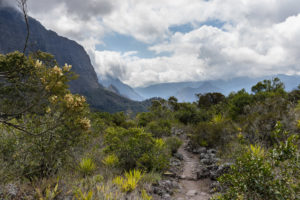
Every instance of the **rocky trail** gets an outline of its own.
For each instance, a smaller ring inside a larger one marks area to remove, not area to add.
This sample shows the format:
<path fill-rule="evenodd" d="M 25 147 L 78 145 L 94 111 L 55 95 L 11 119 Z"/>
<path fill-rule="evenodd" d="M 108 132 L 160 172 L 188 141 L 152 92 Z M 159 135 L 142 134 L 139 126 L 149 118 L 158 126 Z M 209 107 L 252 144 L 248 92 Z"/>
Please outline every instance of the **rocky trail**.
<path fill-rule="evenodd" d="M 182 155 L 183 157 L 183 168 L 182 173 L 179 178 L 179 188 L 178 192 L 174 194 L 174 199 L 181 200 L 209 200 L 210 196 L 211 196 L 209 193 L 211 181 L 207 178 L 198 180 L 197 174 L 197 170 L 198 170 L 200 165 L 201 165 L 199 158 L 197 155 L 187 151 L 185 148 L 187 146 L 187 142 L 185 139 L 185 143 L 179 148 L 178 153 Z"/>
<path fill-rule="evenodd" d="M 221 159 L 217 158 L 217 150 L 213 149 L 208 149 L 204 147 L 193 148 L 190 144 L 188 139 L 182 135 L 181 139 L 184 142 L 178 150 L 178 152 L 174 154 L 170 162 L 171 166 L 168 171 L 163 174 L 163 179 L 152 186 L 153 200 L 208 200 L 212 197 L 213 193 L 220 191 L 219 183 L 215 180 L 230 169 L 231 163 L 222 163 Z"/>

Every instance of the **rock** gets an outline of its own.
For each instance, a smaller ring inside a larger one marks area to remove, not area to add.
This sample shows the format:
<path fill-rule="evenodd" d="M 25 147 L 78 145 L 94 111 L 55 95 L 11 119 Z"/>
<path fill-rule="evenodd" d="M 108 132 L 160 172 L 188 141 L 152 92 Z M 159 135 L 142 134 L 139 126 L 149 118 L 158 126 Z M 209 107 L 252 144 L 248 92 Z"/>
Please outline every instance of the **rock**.
<path fill-rule="evenodd" d="M 202 169 L 201 169 L 196 173 L 197 175 L 197 179 L 202 179 L 206 178 L 210 176 L 210 171 L 208 169 L 204 168 Z"/>
<path fill-rule="evenodd" d="M 153 193 L 156 194 L 157 194 L 161 196 L 165 193 L 167 192 L 162 188 L 160 187 L 155 186 L 157 187 L 153 187 Z"/>
<path fill-rule="evenodd" d="M 165 200 L 170 200 L 171 198 L 170 194 L 166 193 L 162 195 L 162 198 Z"/>
<path fill-rule="evenodd" d="M 192 153 L 197 154 L 206 153 L 207 151 L 208 150 L 204 147 L 200 147 L 195 149 L 194 150 L 193 148 Z"/>
<path fill-rule="evenodd" d="M 190 190 L 185 194 L 190 197 L 195 196 L 199 193 L 195 190 Z"/>
<path fill-rule="evenodd" d="M 201 153 L 199 157 L 200 161 L 202 159 L 205 159 L 207 154 L 205 153 Z"/>
<path fill-rule="evenodd" d="M 232 164 L 233 163 L 225 163 L 221 165 L 220 165 L 217 170 L 213 171 L 211 171 L 210 176 L 211 179 L 213 180 L 217 180 L 217 178 L 226 173 L 228 173 Z"/>
<path fill-rule="evenodd" d="M 181 161 L 180 160 L 175 158 L 171 158 L 170 161 L 170 165 L 173 166 L 180 166 L 181 165 Z"/>
<path fill-rule="evenodd" d="M 183 130 L 176 127 L 172 127 L 171 129 L 171 133 L 175 135 L 181 135 L 185 132 Z"/>
<path fill-rule="evenodd" d="M 201 161 L 201 159 L 208 159 L 215 158 L 215 154 L 207 153 L 201 153 L 199 157 Z"/>
<path fill-rule="evenodd" d="M 206 159 L 201 159 L 201 162 L 206 165 L 210 165 L 214 163 L 212 159 L 208 159 L 204 158 Z"/>
<path fill-rule="evenodd" d="M 208 153 L 205 155 L 209 158 L 216 158 L 216 155 L 212 153 Z"/>
<path fill-rule="evenodd" d="M 214 171 L 218 169 L 218 167 L 220 166 L 214 164 L 206 166 L 206 169 L 210 171 Z"/>
<path fill-rule="evenodd" d="M 177 181 L 173 180 L 172 183 L 172 188 L 179 188 L 179 185 Z"/>
<path fill-rule="evenodd" d="M 207 152 L 207 153 L 212 154 L 216 154 L 218 152 L 214 149 L 209 149 Z"/>
<path fill-rule="evenodd" d="M 174 156 L 176 158 L 182 161 L 183 159 L 183 155 L 179 153 L 175 153 Z"/>
<path fill-rule="evenodd" d="M 221 191 L 221 187 L 219 182 L 217 181 L 215 181 L 211 183 L 210 188 L 210 193 L 212 194 L 213 193 L 220 192 Z"/>
<path fill-rule="evenodd" d="M 15 184 L 11 184 L 11 183 L 7 185 L 6 184 L 5 189 L 8 195 L 9 196 L 13 198 L 17 196 L 18 192 L 18 188 Z"/>

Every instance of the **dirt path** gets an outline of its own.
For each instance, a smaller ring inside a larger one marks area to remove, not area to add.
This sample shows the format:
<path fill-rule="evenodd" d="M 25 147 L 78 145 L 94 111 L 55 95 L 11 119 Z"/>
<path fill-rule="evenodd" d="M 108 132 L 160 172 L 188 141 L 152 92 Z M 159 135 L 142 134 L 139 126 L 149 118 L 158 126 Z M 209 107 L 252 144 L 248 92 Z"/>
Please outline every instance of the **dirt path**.
<path fill-rule="evenodd" d="M 193 154 L 184 149 L 185 145 L 186 147 L 187 142 L 185 141 L 183 145 L 179 148 L 178 153 L 182 154 L 183 156 L 183 160 L 184 164 L 182 173 L 180 177 L 179 183 L 180 189 L 174 196 L 174 200 L 208 200 L 210 197 L 209 190 L 210 180 L 208 179 L 197 180 L 197 176 L 196 171 L 199 167 L 200 163 L 198 156 L 198 155 Z"/>

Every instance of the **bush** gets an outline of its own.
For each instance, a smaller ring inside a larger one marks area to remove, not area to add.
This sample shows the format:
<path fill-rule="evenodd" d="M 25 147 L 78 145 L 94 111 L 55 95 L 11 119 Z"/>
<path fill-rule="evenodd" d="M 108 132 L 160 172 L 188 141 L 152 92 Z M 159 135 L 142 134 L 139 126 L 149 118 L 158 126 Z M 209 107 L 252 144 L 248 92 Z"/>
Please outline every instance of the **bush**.
<path fill-rule="evenodd" d="M 104 138 L 104 142 L 106 146 L 104 152 L 109 155 L 113 154 L 117 156 L 119 161 L 119 166 L 124 169 L 129 170 L 138 167 L 145 169 L 152 170 L 161 170 L 167 167 L 169 157 L 166 145 L 162 140 L 158 139 L 154 139 L 150 133 L 146 133 L 143 129 L 139 128 L 134 128 L 126 129 L 118 127 L 119 128 L 111 128 L 107 129 Z"/>
<path fill-rule="evenodd" d="M 189 124 L 195 124 L 201 121 L 201 120 L 205 120 L 205 113 L 203 113 L 198 110 L 196 105 L 187 103 L 181 103 L 179 107 L 180 107 L 178 111 L 175 114 L 176 119 L 177 119 L 182 123 L 186 125 Z"/>
<path fill-rule="evenodd" d="M 225 191 L 219 196 L 215 197 L 215 199 L 224 200 L 255 199 L 259 200 L 272 199 L 277 199 L 294 200 L 299 199 L 300 191 L 300 178 L 299 174 L 300 170 L 299 168 L 300 164 L 298 147 L 295 143 L 297 136 L 292 136 L 285 142 L 281 142 L 276 148 L 272 149 L 268 152 L 259 146 L 251 146 L 248 151 L 244 152 L 240 157 L 238 157 L 229 174 L 223 175 L 219 180 Z"/>
<path fill-rule="evenodd" d="M 55 61 L 51 55 L 39 52 L 26 58 L 22 53 L 15 52 L 7 55 L 0 55 L 0 72 L 6 75 L 5 81 L 1 81 L 0 86 L 0 127 L 9 139 L 1 138 L 0 144 L 10 142 L 11 148 L 6 145 L 0 147 L 1 158 L 10 164 L 8 172 L 12 172 L 15 177 L 19 176 L 28 178 L 49 176 L 53 174 L 71 158 L 72 149 L 80 144 L 84 143 L 85 139 L 88 135 L 90 126 L 89 113 L 88 106 L 84 97 L 70 93 L 67 83 L 76 77 L 70 70 L 71 66 L 66 65 L 61 68 L 57 66 Z M 13 167 L 14 171 L 10 170 Z"/>
<path fill-rule="evenodd" d="M 153 113 L 149 112 L 142 112 L 144 113 L 139 113 L 136 118 L 137 118 L 138 124 L 138 125 L 143 127 L 148 126 L 146 125 L 154 119 L 154 117 Z"/>
<path fill-rule="evenodd" d="M 183 143 L 181 139 L 175 136 L 171 137 L 166 138 L 166 145 L 167 145 L 169 150 L 170 150 L 172 154 L 176 153 L 179 148 L 182 144 Z"/>
<path fill-rule="evenodd" d="M 201 146 L 212 147 L 223 146 L 227 144 L 232 138 L 234 133 L 235 133 L 235 130 L 230 120 L 220 120 L 222 121 L 201 122 L 194 126 L 191 136 L 191 144 L 196 147 Z M 219 120 L 217 116 L 216 118 L 212 118 L 215 120 Z"/>
<path fill-rule="evenodd" d="M 157 137 L 170 136 L 171 134 L 171 122 L 168 120 L 158 119 L 160 120 L 150 122 L 147 126 L 147 130 L 149 130 L 153 135 L 153 136 Z"/>

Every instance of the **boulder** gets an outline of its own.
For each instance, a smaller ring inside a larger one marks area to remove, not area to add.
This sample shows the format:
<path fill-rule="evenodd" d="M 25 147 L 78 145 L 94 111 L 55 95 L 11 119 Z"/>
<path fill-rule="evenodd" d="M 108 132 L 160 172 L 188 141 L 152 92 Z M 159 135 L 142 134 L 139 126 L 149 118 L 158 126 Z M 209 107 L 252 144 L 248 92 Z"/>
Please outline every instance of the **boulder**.
<path fill-rule="evenodd" d="M 195 196 L 199 193 L 195 190 L 189 190 L 186 194 L 186 196 L 190 197 Z"/>
<path fill-rule="evenodd" d="M 174 157 L 182 161 L 183 159 L 183 155 L 177 152 L 177 153 L 174 154 Z"/>

